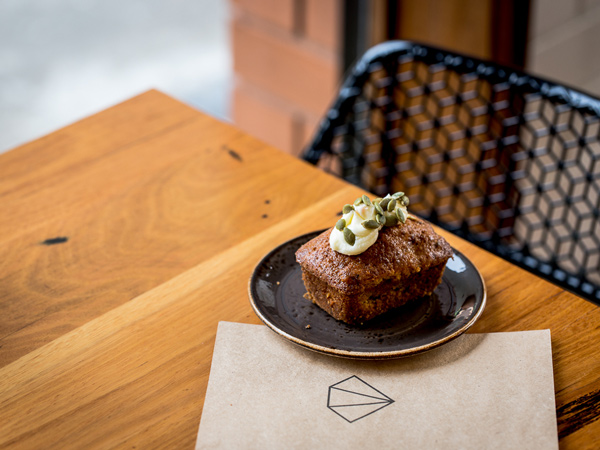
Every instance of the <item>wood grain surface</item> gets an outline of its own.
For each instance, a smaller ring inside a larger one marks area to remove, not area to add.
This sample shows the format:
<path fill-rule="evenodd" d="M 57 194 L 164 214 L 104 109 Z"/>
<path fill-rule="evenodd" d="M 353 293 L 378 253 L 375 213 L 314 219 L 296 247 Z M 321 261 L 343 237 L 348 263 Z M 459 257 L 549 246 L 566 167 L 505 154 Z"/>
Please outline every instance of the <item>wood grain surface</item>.
<path fill-rule="evenodd" d="M 342 205 L 363 192 L 259 141 L 153 90 L 0 156 L 0 202 L 4 216 L 0 223 L 0 448 L 193 448 L 200 419 L 218 321 L 259 323 L 247 299 L 247 284 L 254 266 L 271 248 L 297 235 L 333 225 Z M 454 236 L 439 232 L 478 266 L 487 284 L 487 308 L 471 332 L 486 332 L 551 329 L 558 424 L 561 449 L 600 448 L 600 308 L 534 276 Z"/>

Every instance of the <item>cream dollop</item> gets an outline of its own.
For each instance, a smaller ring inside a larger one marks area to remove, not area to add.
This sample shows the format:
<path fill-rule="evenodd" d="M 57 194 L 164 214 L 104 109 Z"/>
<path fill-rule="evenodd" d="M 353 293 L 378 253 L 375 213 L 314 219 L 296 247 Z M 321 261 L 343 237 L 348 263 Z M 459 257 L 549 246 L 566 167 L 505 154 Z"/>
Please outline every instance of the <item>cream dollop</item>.
<path fill-rule="evenodd" d="M 354 205 L 346 205 L 343 210 L 345 212 L 330 234 L 330 246 L 333 250 L 346 255 L 357 255 L 363 253 L 377 241 L 379 232 L 383 226 L 394 226 L 400 223 L 405 223 L 409 215 L 407 211 L 409 200 L 402 191 L 392 195 L 388 195 L 384 198 L 378 198 L 371 201 L 366 195 L 356 200 Z M 362 225 L 368 221 L 367 226 Z"/>
<path fill-rule="evenodd" d="M 344 238 L 343 232 L 338 230 L 337 228 L 333 228 L 330 237 L 330 245 L 332 249 L 340 253 L 348 255 L 356 255 L 362 253 L 375 243 L 378 237 L 379 232 L 379 228 L 371 229 L 366 228 L 361 224 L 367 220 L 376 220 L 375 211 L 375 207 L 361 204 L 353 208 L 355 209 L 341 216 L 346 222 L 346 227 L 350 229 L 355 235 L 355 240 L 354 245 L 348 244 Z"/>

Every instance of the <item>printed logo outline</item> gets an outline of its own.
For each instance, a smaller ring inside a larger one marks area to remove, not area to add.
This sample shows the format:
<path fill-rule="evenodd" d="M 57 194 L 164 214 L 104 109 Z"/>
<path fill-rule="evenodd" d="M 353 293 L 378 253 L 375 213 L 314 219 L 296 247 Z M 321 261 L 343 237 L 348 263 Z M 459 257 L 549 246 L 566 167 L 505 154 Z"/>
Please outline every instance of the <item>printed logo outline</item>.
<path fill-rule="evenodd" d="M 328 390 L 327 407 L 337 415 L 341 417 L 349 423 L 353 423 L 370 415 L 394 403 L 393 399 L 355 375 L 349 377 L 330 386 Z M 350 403 L 341 404 L 337 404 L 340 400 L 340 398 Z M 370 406 L 374 408 L 367 408 Z M 382 405 L 378 407 L 374 406 Z"/>

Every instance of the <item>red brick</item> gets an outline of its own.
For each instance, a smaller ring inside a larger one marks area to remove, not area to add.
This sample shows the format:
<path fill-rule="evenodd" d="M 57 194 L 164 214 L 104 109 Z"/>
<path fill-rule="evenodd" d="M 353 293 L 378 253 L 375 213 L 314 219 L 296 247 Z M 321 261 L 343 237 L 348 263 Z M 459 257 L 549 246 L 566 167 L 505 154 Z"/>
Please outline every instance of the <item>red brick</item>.
<path fill-rule="evenodd" d="M 237 13 L 242 16 L 250 14 L 275 24 L 291 32 L 294 27 L 294 0 L 234 0 L 233 2 L 238 8 Z"/>
<path fill-rule="evenodd" d="M 294 116 L 292 109 L 283 106 L 267 94 L 261 94 L 243 85 L 236 85 L 233 95 L 232 114 L 234 123 L 241 129 L 275 147 L 288 153 L 295 154 L 296 147 L 293 145 L 294 135 L 297 134 L 295 129 Z"/>
<path fill-rule="evenodd" d="M 313 140 L 321 121 L 322 117 L 318 117 L 313 115 L 308 114 L 304 114 L 302 118 L 302 133 L 300 139 L 300 146 L 302 152 Z"/>
<path fill-rule="evenodd" d="M 305 25 L 306 37 L 334 52 L 341 51 L 343 12 L 343 5 L 341 0 L 305 0 L 306 10 Z"/>
<path fill-rule="evenodd" d="M 245 80 L 319 117 L 323 115 L 337 92 L 340 67 L 339 58 L 327 52 L 321 52 L 299 39 L 291 37 L 284 33 L 277 35 L 254 26 L 238 18 L 232 22 L 233 36 L 233 49 L 234 71 Z"/>

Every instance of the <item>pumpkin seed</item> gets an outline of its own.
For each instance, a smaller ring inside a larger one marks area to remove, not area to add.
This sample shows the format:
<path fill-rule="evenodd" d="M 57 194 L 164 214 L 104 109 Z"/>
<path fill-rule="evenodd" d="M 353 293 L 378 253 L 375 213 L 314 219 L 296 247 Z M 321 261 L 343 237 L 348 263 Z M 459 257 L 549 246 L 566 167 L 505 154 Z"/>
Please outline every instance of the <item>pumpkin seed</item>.
<path fill-rule="evenodd" d="M 396 200 L 392 198 L 389 202 L 387 206 L 387 211 L 389 212 L 393 212 L 396 206 Z"/>
<path fill-rule="evenodd" d="M 407 219 L 407 217 L 406 213 L 403 208 L 398 208 L 397 210 L 396 208 L 396 212 L 397 218 L 401 221 L 399 222 L 405 223 Z"/>
<path fill-rule="evenodd" d="M 382 208 L 379 203 L 374 203 L 375 211 L 381 215 L 383 215 L 384 212 Z"/>
<path fill-rule="evenodd" d="M 337 222 L 335 227 L 340 231 L 341 231 L 346 227 L 346 223 L 345 219 L 342 218 Z"/>
<path fill-rule="evenodd" d="M 404 192 L 397 192 L 393 194 L 392 197 L 396 199 L 400 198 L 404 196 Z"/>
<path fill-rule="evenodd" d="M 372 205 L 372 203 L 369 198 L 368 196 L 364 195 L 362 197 L 362 201 L 363 201 L 365 205 L 370 206 Z"/>
<path fill-rule="evenodd" d="M 380 225 L 379 224 L 376 220 L 371 219 L 363 222 L 362 221 L 362 226 L 367 229 L 375 229 L 379 228 Z"/>
<path fill-rule="evenodd" d="M 385 226 L 393 226 L 397 225 L 398 221 L 398 219 L 396 215 L 394 214 L 386 214 L 385 218 L 386 222 L 385 221 Z"/>
<path fill-rule="evenodd" d="M 386 221 L 385 216 L 383 214 L 379 215 L 379 213 L 376 217 L 376 219 L 379 223 L 381 225 L 385 225 Z"/>
<path fill-rule="evenodd" d="M 352 205 L 346 204 L 343 208 L 343 213 L 345 214 L 349 213 L 349 212 L 354 210 L 354 207 Z"/>
<path fill-rule="evenodd" d="M 355 242 L 355 236 L 353 232 L 348 228 L 344 228 L 343 233 L 345 241 L 350 245 L 353 246 Z"/>
<path fill-rule="evenodd" d="M 407 196 L 403 196 L 405 197 L 402 197 L 402 203 L 406 206 L 408 206 L 410 202 L 408 197 Z"/>
<path fill-rule="evenodd" d="M 385 211 L 387 207 L 391 199 L 392 198 L 386 197 L 380 203 L 381 209 L 382 207 Z"/>
<path fill-rule="evenodd" d="M 356 206 L 360 205 L 363 201 L 362 197 L 360 197 L 356 199 L 353 204 Z"/>

